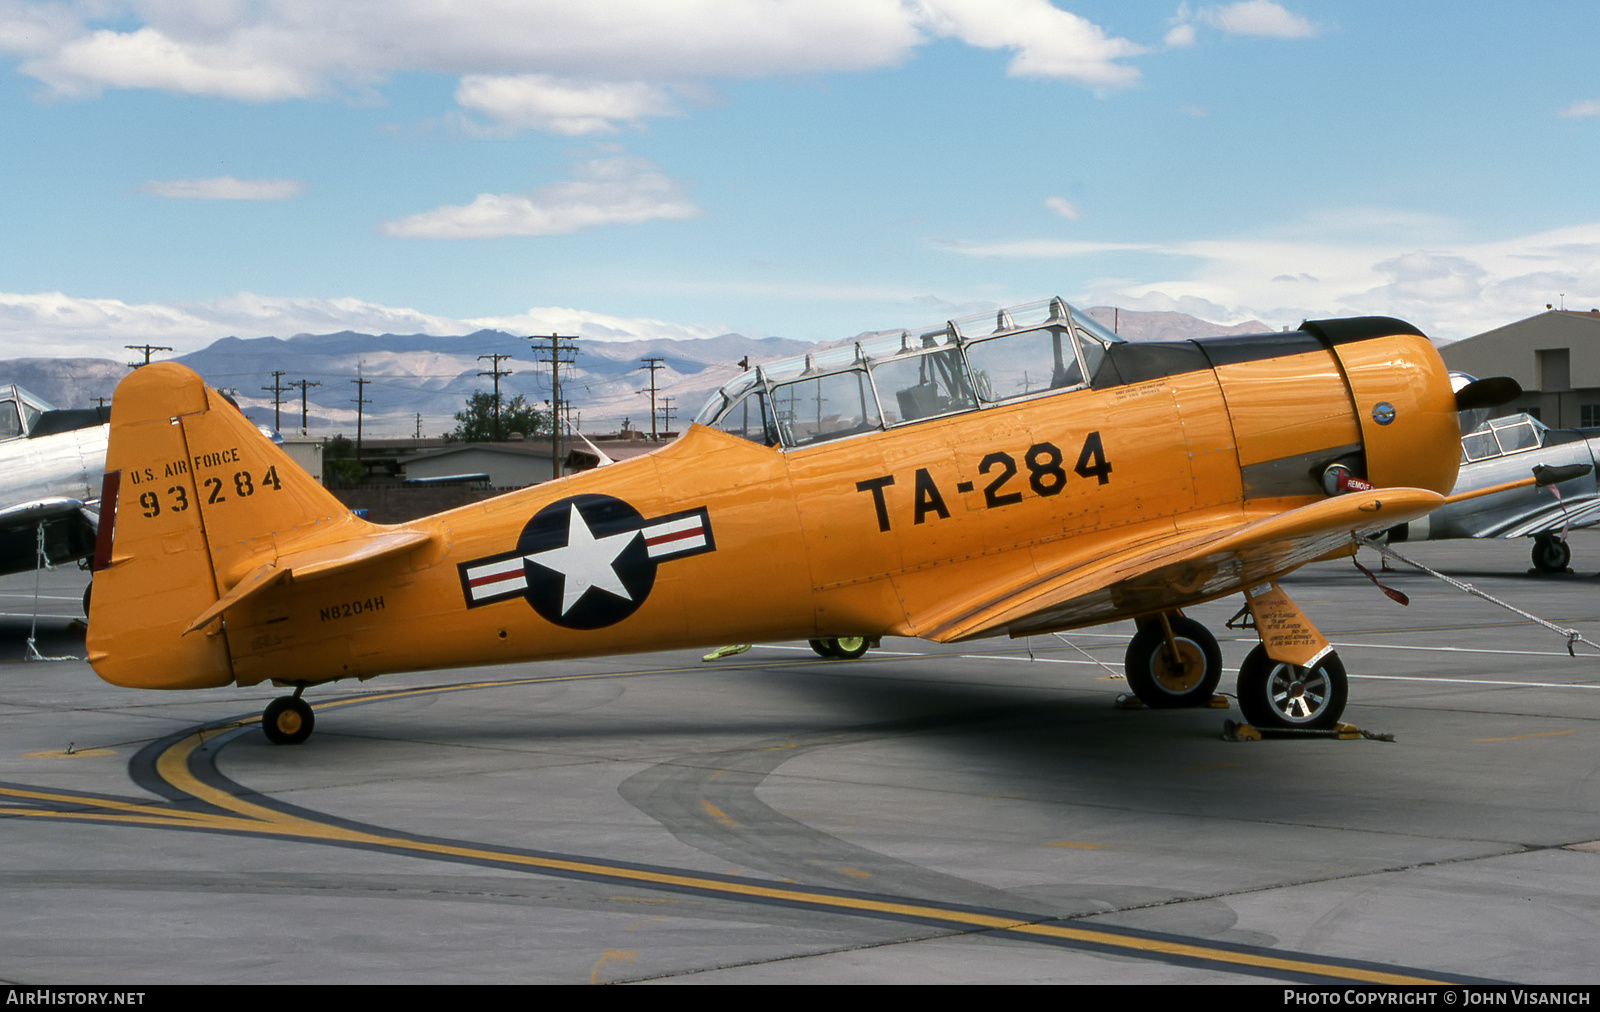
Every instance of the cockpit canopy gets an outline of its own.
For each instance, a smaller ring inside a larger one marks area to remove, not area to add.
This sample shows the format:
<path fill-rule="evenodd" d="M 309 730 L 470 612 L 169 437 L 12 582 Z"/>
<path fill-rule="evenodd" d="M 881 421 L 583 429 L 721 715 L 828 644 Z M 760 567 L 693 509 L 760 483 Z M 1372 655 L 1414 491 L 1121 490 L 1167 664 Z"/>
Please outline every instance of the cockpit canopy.
<path fill-rule="evenodd" d="M 32 431 L 44 413 L 54 409 L 51 405 L 15 384 L 0 388 L 0 441 L 23 437 Z"/>
<path fill-rule="evenodd" d="M 1461 460 L 1463 464 L 1543 446 L 1549 428 L 1525 412 L 1487 421 L 1483 426 L 1463 436 Z"/>
<path fill-rule="evenodd" d="M 1109 347 L 1122 341 L 1082 311 L 1055 299 L 949 321 L 942 327 L 921 332 L 903 331 L 756 367 L 717 391 L 695 421 L 767 446 L 799 447 L 1089 385 Z"/>

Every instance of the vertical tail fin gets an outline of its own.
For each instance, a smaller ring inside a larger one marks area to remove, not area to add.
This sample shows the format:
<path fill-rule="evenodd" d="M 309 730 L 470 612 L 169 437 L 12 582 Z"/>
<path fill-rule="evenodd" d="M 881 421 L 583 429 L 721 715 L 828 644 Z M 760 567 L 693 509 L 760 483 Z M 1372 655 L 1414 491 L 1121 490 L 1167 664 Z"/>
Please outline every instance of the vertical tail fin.
<path fill-rule="evenodd" d="M 102 503 L 102 524 L 113 524 L 108 558 L 97 558 L 87 643 L 90 663 L 101 677 L 112 684 L 149 688 L 196 688 L 229 684 L 234 676 L 225 631 L 215 620 L 188 636 L 184 631 L 250 574 L 276 562 L 280 538 L 321 541 L 369 529 L 193 372 L 175 363 L 157 363 L 137 370 L 118 385 L 114 397 L 106 470 L 109 501 Z"/>

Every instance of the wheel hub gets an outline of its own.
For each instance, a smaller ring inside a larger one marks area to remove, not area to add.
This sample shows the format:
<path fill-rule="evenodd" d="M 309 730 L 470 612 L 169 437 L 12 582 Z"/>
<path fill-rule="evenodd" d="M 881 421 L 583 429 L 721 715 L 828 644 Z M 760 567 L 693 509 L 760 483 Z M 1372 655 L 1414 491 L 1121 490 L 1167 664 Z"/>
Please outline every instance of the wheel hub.
<path fill-rule="evenodd" d="M 279 731 L 287 735 L 292 735 L 298 732 L 303 724 L 300 714 L 291 709 L 287 709 L 276 716 L 276 725 Z"/>
<path fill-rule="evenodd" d="M 1202 651 L 1197 645 L 1187 640 L 1181 640 L 1176 643 L 1178 659 L 1175 664 L 1170 649 L 1164 648 L 1157 653 L 1152 666 L 1154 678 L 1163 689 L 1176 694 L 1188 692 L 1199 684 L 1205 673 L 1205 659 Z"/>

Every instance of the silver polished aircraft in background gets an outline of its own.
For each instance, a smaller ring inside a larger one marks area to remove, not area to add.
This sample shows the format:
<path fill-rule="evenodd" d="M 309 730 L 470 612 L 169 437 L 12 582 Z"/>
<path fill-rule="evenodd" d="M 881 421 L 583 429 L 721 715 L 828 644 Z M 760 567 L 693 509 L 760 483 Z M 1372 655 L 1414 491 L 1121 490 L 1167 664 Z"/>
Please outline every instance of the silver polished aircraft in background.
<path fill-rule="evenodd" d="M 1536 570 L 1549 573 L 1566 571 L 1572 552 L 1565 539 L 1566 530 L 1600 523 L 1600 489 L 1594 465 L 1600 461 L 1600 428 L 1552 429 L 1526 413 L 1488 420 L 1464 411 L 1461 468 L 1452 496 L 1526 478 L 1537 465 L 1572 476 L 1548 486 L 1526 486 L 1442 506 L 1428 516 L 1390 530 L 1389 542 L 1435 539 L 1533 537 L 1532 562 Z"/>
<path fill-rule="evenodd" d="M 0 575 L 35 569 L 39 561 L 39 533 L 42 525 L 44 556 L 52 564 L 87 558 L 93 551 L 98 524 L 97 507 L 107 448 L 109 407 L 59 410 L 16 385 L 0 386 Z"/>

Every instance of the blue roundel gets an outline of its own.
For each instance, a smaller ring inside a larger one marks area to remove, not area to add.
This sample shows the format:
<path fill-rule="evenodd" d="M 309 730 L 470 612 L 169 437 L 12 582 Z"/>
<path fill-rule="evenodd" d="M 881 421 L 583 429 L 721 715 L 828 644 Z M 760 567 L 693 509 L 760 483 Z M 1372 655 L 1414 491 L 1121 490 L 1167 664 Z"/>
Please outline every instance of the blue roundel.
<path fill-rule="evenodd" d="M 1388 402 L 1380 402 L 1372 409 L 1372 417 L 1378 425 L 1388 425 L 1396 418 L 1396 412 L 1392 404 Z"/>

